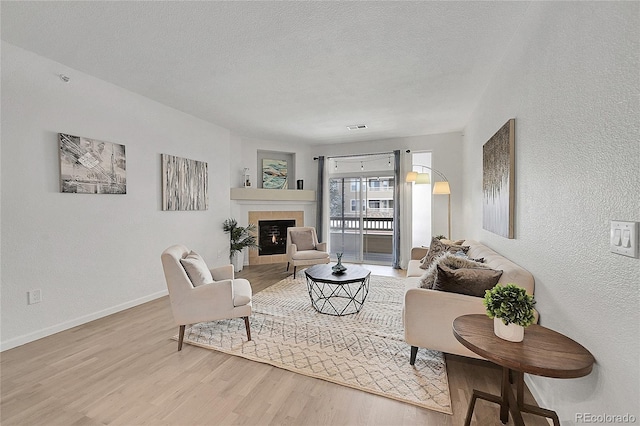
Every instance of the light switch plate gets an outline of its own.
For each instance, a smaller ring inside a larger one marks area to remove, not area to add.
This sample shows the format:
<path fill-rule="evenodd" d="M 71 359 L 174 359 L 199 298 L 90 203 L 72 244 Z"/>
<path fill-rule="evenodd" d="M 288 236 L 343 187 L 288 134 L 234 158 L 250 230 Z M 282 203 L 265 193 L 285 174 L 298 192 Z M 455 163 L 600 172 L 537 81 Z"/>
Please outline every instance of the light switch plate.
<path fill-rule="evenodd" d="M 610 248 L 611 252 L 635 258 L 637 258 L 639 250 L 638 247 L 638 228 L 639 230 L 638 222 L 616 221 L 611 221 Z"/>

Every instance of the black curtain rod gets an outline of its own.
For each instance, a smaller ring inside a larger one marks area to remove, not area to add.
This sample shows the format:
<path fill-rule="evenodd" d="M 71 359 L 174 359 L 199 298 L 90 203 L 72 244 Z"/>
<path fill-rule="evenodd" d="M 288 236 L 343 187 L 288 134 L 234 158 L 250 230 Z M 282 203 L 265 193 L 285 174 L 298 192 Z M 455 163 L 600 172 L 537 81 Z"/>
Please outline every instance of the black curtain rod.
<path fill-rule="evenodd" d="M 336 156 L 328 156 L 326 157 L 332 159 L 339 158 L 360 157 L 375 156 L 394 155 L 393 151 L 388 152 L 375 153 L 357 154 L 344 155 Z M 313 157 L 314 160 L 318 160 L 318 157 Z"/>

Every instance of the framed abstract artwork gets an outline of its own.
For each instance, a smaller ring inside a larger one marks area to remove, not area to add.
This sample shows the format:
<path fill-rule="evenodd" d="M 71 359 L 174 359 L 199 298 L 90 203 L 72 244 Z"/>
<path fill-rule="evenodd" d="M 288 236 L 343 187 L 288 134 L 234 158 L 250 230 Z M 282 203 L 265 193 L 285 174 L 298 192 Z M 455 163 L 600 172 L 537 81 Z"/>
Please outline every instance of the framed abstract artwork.
<path fill-rule="evenodd" d="M 483 228 L 491 232 L 510 239 L 514 238 L 515 177 L 515 119 L 509 119 L 483 146 Z"/>
<path fill-rule="evenodd" d="M 125 146 L 118 144 L 67 134 L 59 133 L 60 175 L 61 193 L 111 194 L 126 194 L 126 167 Z"/>
<path fill-rule="evenodd" d="M 169 211 L 208 210 L 208 163 L 179 157 L 166 154 L 161 154 L 162 170 L 162 210 Z"/>
<path fill-rule="evenodd" d="M 268 189 L 286 189 L 288 185 L 287 166 L 287 160 L 281 160 L 263 159 L 262 173 L 263 177 L 263 188 Z"/>

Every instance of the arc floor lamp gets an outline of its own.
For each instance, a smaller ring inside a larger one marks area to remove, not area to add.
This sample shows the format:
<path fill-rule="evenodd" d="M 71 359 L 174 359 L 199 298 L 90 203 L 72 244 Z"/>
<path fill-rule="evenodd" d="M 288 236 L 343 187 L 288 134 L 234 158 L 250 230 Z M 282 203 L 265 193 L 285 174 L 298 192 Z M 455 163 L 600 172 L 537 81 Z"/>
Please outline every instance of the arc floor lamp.
<path fill-rule="evenodd" d="M 405 181 L 408 183 L 423 184 L 430 184 L 431 181 L 429 173 L 424 172 L 424 168 L 430 170 L 440 177 L 443 180 L 434 182 L 433 191 L 434 195 L 448 195 L 448 239 L 451 239 L 451 213 L 450 186 L 448 180 L 444 174 L 430 167 L 422 165 L 415 165 L 414 163 L 413 168 L 418 167 L 422 167 L 422 172 L 411 171 L 407 173 Z"/>

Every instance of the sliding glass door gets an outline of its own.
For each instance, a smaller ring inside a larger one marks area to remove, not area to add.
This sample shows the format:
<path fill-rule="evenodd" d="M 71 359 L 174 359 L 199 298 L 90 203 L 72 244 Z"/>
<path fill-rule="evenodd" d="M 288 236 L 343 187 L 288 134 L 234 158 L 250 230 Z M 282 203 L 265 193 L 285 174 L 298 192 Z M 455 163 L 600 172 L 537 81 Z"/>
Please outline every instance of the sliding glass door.
<path fill-rule="evenodd" d="M 330 250 L 333 255 L 338 252 L 343 252 L 343 261 L 359 263 L 391 264 L 393 259 L 393 231 L 394 180 L 393 176 L 379 176 L 373 177 L 359 176 L 357 177 L 330 177 L 329 182 L 329 219 Z"/>

